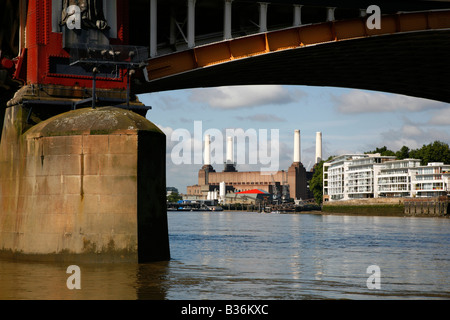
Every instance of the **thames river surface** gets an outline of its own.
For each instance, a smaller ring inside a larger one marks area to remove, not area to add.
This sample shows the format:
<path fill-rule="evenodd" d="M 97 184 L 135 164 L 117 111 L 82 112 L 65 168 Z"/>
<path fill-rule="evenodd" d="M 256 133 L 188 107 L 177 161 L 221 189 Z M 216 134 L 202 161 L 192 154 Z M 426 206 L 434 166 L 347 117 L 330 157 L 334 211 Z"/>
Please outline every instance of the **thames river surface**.
<path fill-rule="evenodd" d="M 49 263 L 33 263 L 0 261 L 0 299 L 98 299 L 237 300 L 368 299 L 450 299 L 450 219 L 440 218 L 421 218 L 348 216 L 309 214 L 269 214 L 238 212 L 192 212 L 186 213 L 168 212 L 171 254 L 172 258 L 169 262 L 145 264 L 80 264 L 80 289 L 69 290 L 66 283 L 70 274 L 66 273 L 68 265 Z"/>

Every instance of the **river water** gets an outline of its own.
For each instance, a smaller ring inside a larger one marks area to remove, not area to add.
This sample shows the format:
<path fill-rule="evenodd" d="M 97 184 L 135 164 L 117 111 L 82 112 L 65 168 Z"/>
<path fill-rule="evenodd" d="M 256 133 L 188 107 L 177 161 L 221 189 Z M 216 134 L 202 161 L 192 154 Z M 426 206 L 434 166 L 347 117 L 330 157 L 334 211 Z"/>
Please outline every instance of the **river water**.
<path fill-rule="evenodd" d="M 0 299 L 92 299 L 229 300 L 378 299 L 450 299 L 450 219 L 438 218 L 375 217 L 308 214 L 270 214 L 239 212 L 192 212 L 186 213 L 168 212 L 171 255 L 171 261 L 147 264 L 93 264 L 79 265 L 81 289 L 69 290 L 66 283 L 69 276 L 66 264 L 0 261 Z M 376 266 L 377 272 L 373 273 L 369 266 Z"/>

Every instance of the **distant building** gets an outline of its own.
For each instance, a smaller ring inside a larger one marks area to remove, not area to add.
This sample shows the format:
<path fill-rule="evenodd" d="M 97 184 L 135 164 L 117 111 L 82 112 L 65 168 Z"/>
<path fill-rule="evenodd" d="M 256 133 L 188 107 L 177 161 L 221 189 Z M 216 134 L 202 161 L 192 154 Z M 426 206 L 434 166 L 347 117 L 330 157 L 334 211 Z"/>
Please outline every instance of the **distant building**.
<path fill-rule="evenodd" d="M 410 197 L 412 194 L 412 181 L 417 169 L 420 165 L 420 160 L 416 159 L 405 159 L 401 160 L 394 160 L 385 162 L 383 165 L 374 167 L 374 173 L 376 178 L 375 193 L 375 197 Z"/>
<path fill-rule="evenodd" d="M 364 157 L 361 157 L 357 159 L 353 159 L 347 167 L 345 189 L 348 199 L 372 198 L 375 197 L 376 182 L 375 172 L 376 172 L 375 168 L 379 165 L 396 158 L 393 156 L 382 156 L 379 154 L 368 154 Z"/>
<path fill-rule="evenodd" d="M 344 154 L 324 163 L 323 170 L 323 189 L 324 201 L 346 200 L 366 198 L 373 198 L 375 195 L 375 180 L 374 165 L 381 164 L 387 161 L 394 160 L 396 157 L 388 156 L 382 156 L 379 154 Z"/>
<path fill-rule="evenodd" d="M 254 189 L 258 189 L 277 196 L 281 199 L 305 200 L 313 197 L 308 189 L 309 180 L 312 178 L 312 172 L 307 172 L 301 162 L 300 145 L 300 130 L 296 130 L 294 136 L 294 151 L 293 162 L 287 171 L 280 170 L 271 174 L 264 174 L 259 171 L 251 171 L 239 172 L 236 168 L 232 158 L 233 153 L 232 148 L 229 138 L 227 138 L 227 159 L 222 172 L 217 172 L 210 163 L 209 148 L 209 137 L 205 136 L 205 147 L 204 164 L 198 173 L 198 184 L 187 187 L 187 195 L 201 197 L 205 199 L 211 198 L 216 199 L 223 198 L 224 201 L 237 191 L 244 191 Z M 317 135 L 316 159 L 321 159 L 322 155 L 321 139 L 322 135 Z M 222 183 L 222 191 L 220 186 Z"/>
<path fill-rule="evenodd" d="M 172 193 L 179 193 L 177 188 L 173 187 L 166 187 L 166 196 L 168 196 Z"/>
<path fill-rule="evenodd" d="M 387 197 L 435 197 L 449 194 L 450 165 L 446 165 L 442 163 L 430 163 L 426 166 L 420 166 L 420 160 L 414 159 L 395 160 L 394 156 L 380 156 L 380 154 L 344 154 L 324 163 L 323 170 L 323 201 L 330 201 Z"/>
<path fill-rule="evenodd" d="M 351 160 L 354 159 L 360 158 L 364 155 L 356 154 L 345 154 L 335 157 L 328 161 L 323 164 L 323 201 L 330 201 L 341 200 L 347 197 L 344 191 L 345 179 L 345 173 L 348 169 L 348 166 Z"/>
<path fill-rule="evenodd" d="M 432 162 L 425 166 L 419 166 L 412 180 L 412 195 L 419 197 L 433 197 L 447 195 L 449 194 L 450 166 L 450 164 L 446 164 L 438 162 Z"/>

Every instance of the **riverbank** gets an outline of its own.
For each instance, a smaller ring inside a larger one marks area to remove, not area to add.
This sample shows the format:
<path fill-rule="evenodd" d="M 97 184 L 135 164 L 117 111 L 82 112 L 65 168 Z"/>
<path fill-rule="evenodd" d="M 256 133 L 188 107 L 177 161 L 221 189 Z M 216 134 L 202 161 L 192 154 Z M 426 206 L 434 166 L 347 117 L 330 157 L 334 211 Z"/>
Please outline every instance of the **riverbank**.
<path fill-rule="evenodd" d="M 313 204 L 296 205 L 270 205 L 266 206 L 246 204 L 230 204 L 218 206 L 216 211 L 227 211 L 231 212 L 235 211 L 242 212 L 293 214 L 339 215 L 379 216 L 404 217 L 450 217 L 449 210 L 450 199 L 446 197 L 437 197 L 435 198 L 379 198 L 335 201 L 331 202 L 325 202 L 321 207 Z M 197 210 L 187 210 L 190 211 L 199 211 Z"/>
<path fill-rule="evenodd" d="M 386 198 L 364 199 L 342 201 L 328 202 L 324 203 L 322 207 L 322 212 L 325 214 L 374 215 L 379 216 L 404 216 L 427 217 L 449 217 L 449 199 L 446 197 L 437 197 L 435 198 Z"/>
<path fill-rule="evenodd" d="M 398 204 L 396 205 L 340 205 L 330 206 L 324 205 L 322 209 L 322 213 L 327 214 L 351 214 L 366 215 L 389 216 L 404 216 L 404 204 Z"/>

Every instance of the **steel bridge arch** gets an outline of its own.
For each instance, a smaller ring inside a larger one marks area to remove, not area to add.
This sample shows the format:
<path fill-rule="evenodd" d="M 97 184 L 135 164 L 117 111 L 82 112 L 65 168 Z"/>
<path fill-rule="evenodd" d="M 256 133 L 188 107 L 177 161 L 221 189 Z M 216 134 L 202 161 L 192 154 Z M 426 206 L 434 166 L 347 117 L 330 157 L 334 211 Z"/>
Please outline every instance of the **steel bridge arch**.
<path fill-rule="evenodd" d="M 227 40 L 196 47 L 188 50 L 151 58 L 147 68 L 148 82 L 135 86 L 136 93 L 145 93 L 169 90 L 231 85 L 272 84 L 327 86 L 354 88 L 388 92 L 442 101 L 450 103 L 450 88 L 446 84 L 450 76 L 450 10 L 437 10 L 420 12 L 398 13 L 381 17 L 381 29 L 369 29 L 366 24 L 367 17 L 357 19 L 328 22 L 295 27 Z"/>

